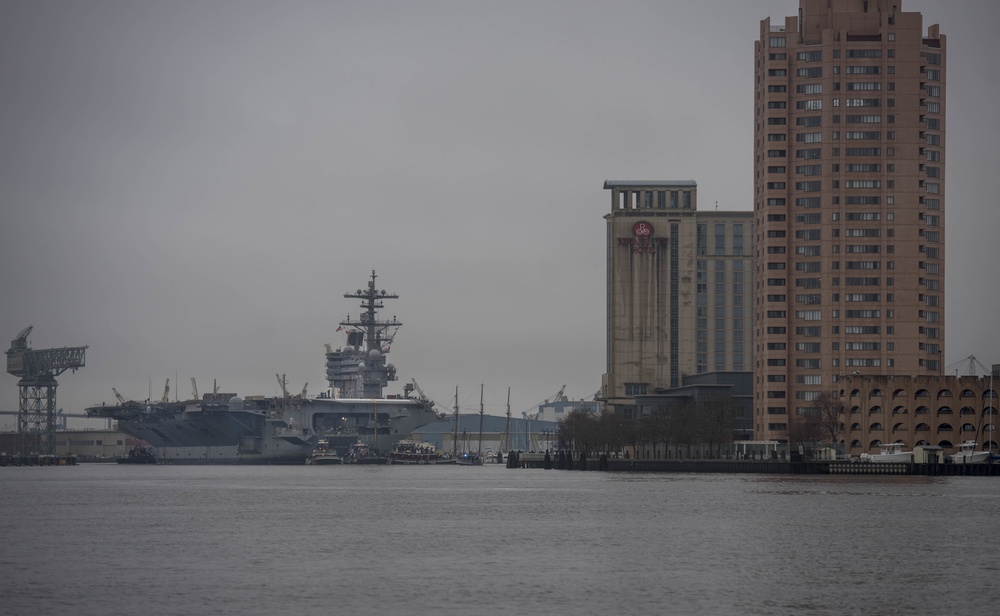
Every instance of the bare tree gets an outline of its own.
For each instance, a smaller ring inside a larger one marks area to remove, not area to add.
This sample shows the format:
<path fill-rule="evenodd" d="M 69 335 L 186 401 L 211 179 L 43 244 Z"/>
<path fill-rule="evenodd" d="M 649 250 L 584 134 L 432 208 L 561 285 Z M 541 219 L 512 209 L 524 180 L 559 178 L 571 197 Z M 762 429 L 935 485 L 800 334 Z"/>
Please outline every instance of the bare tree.
<path fill-rule="evenodd" d="M 698 404 L 699 431 L 703 441 L 709 445 L 709 456 L 721 457 L 722 446 L 731 442 L 735 418 L 735 410 L 730 396 L 726 395 L 708 397 Z"/>

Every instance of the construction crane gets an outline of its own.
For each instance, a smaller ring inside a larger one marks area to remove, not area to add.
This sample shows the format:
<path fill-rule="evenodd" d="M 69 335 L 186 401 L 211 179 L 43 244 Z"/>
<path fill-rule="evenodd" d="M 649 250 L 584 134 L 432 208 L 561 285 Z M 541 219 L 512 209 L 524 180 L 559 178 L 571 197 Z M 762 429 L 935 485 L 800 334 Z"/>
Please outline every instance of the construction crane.
<path fill-rule="evenodd" d="M 193 400 L 197 400 L 199 398 L 198 393 L 196 381 L 195 377 L 191 377 L 191 383 Z"/>
<path fill-rule="evenodd" d="M 115 387 L 112 387 L 112 390 L 116 398 L 119 402 L 123 406 L 127 404 L 127 402 L 123 396 L 119 393 Z"/>
<path fill-rule="evenodd" d="M 57 376 L 68 370 L 74 371 L 84 365 L 87 346 L 50 349 L 30 349 L 27 339 L 34 326 L 29 326 L 18 334 L 7 351 L 7 373 L 20 378 L 18 383 L 19 393 L 18 426 L 20 455 L 28 455 L 32 453 L 54 454 L 54 446 Z"/>
<path fill-rule="evenodd" d="M 170 381 L 168 377 L 166 381 L 163 394 L 161 400 L 164 404 L 169 402 L 169 395 L 170 387 L 169 385 Z"/>

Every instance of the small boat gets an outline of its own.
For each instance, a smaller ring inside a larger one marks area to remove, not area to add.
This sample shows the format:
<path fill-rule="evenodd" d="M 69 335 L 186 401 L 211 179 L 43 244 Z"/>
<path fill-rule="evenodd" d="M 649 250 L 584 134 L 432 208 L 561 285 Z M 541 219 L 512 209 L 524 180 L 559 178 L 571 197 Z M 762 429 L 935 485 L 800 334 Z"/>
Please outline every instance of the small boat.
<path fill-rule="evenodd" d="M 407 439 L 403 439 L 398 442 L 389 456 L 392 464 L 453 464 L 457 461 L 452 458 L 445 457 L 441 452 L 437 451 L 433 444 L 426 442 L 421 442 Z"/>
<path fill-rule="evenodd" d="M 475 452 L 469 452 L 461 455 L 457 460 L 457 464 L 463 466 L 479 466 L 483 465 L 483 459 Z"/>
<path fill-rule="evenodd" d="M 977 464 L 987 462 L 991 457 L 990 451 L 975 451 L 976 444 L 976 440 L 968 440 L 961 443 L 958 452 L 949 457 L 952 464 Z"/>
<path fill-rule="evenodd" d="M 881 463 L 898 462 L 913 463 L 913 451 L 904 452 L 902 449 L 903 445 L 900 443 L 883 443 L 880 447 L 880 454 L 869 454 L 865 453 L 861 454 L 860 459 L 863 462 L 872 462 Z"/>
<path fill-rule="evenodd" d="M 317 444 L 316 448 L 312 452 L 310 456 L 306 461 L 306 465 L 326 465 L 341 464 L 344 462 L 338 454 L 330 448 L 328 439 L 320 439 Z"/>
<path fill-rule="evenodd" d="M 382 456 L 365 441 L 359 440 L 350 447 L 345 463 L 350 464 L 385 464 L 389 463 L 389 458 Z"/>

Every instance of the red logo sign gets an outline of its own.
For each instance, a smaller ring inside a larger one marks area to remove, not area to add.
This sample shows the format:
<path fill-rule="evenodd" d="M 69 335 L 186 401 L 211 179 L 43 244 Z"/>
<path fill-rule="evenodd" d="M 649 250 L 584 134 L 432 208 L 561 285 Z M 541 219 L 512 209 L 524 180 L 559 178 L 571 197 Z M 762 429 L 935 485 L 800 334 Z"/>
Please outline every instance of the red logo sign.
<path fill-rule="evenodd" d="M 652 234 L 652 226 L 647 222 L 642 221 L 636 223 L 633 227 L 633 232 L 635 236 L 640 237 L 650 237 Z"/>

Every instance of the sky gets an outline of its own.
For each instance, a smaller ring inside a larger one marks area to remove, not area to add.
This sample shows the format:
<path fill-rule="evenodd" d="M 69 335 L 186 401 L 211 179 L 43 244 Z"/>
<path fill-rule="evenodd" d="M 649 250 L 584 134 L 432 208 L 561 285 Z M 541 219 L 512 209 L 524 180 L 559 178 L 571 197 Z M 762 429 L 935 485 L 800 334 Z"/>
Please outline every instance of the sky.
<path fill-rule="evenodd" d="M 358 300 L 344 298 L 378 272 L 377 287 L 399 295 L 382 316 L 403 322 L 388 356 L 401 377 L 387 391 L 396 394 L 412 379 L 446 411 L 454 405 L 479 411 L 481 385 L 486 413 L 512 412 L 517 417 L 564 389 L 570 399 L 593 398 L 605 369 L 605 214 L 612 208 L 604 180 L 696 180 L 701 209 L 752 210 L 753 47 L 762 19 L 797 14 L 796 0 L 604 1 L 235 1 L 0 1 L 0 345 L 31 324 L 34 349 L 88 345 L 85 368 L 60 376 L 57 406 L 72 414 L 114 398 L 112 386 L 128 398 L 160 397 L 169 378 L 172 397 L 189 398 L 194 377 L 199 390 L 278 395 L 277 374 L 285 374 L 290 390 L 326 390 L 324 344 L 344 345 L 338 321 L 359 315 Z M 1000 363 L 1000 333 L 993 310 L 998 294 L 1000 209 L 991 181 L 998 176 L 996 101 L 1000 100 L 1000 4 L 994 0 L 902 0 L 902 10 L 919 12 L 947 36 L 946 365 L 951 374 L 972 355 L 985 365 Z M 18 409 L 17 379 L 0 376 L 0 410 Z M 15 429 L 16 418 L 0 414 L 0 428 Z"/>

